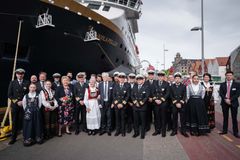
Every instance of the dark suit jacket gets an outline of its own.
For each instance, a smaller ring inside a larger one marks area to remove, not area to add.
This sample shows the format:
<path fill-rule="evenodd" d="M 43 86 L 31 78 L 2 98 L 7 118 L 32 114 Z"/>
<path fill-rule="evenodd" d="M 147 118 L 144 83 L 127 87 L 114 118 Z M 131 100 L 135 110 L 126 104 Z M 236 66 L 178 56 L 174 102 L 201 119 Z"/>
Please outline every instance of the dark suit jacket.
<path fill-rule="evenodd" d="M 159 85 L 159 81 L 155 81 L 153 91 L 153 100 L 161 100 L 163 102 L 167 102 L 168 99 L 170 95 L 170 90 L 169 83 L 165 81 L 163 81 L 161 86 Z"/>
<path fill-rule="evenodd" d="M 37 91 L 35 92 L 40 93 L 44 88 L 41 87 L 41 84 L 39 80 L 36 84 L 37 90 Z"/>
<path fill-rule="evenodd" d="M 240 88 L 239 83 L 238 83 L 234 81 L 233 81 L 231 86 L 230 93 L 230 97 L 231 103 L 233 107 L 238 107 L 239 105 L 238 98 L 240 94 Z M 221 101 L 221 105 L 226 105 L 225 101 L 227 92 L 227 82 L 222 82 L 224 83 L 221 83 L 220 87 L 220 91 L 219 91 L 221 99 L 222 99 Z"/>
<path fill-rule="evenodd" d="M 21 86 L 20 86 L 18 81 L 17 79 L 12 81 L 11 81 L 9 85 L 8 92 L 8 98 L 11 99 L 12 103 L 15 104 L 19 101 L 23 101 L 22 100 L 24 96 L 24 95 L 28 93 L 29 83 L 29 81 L 25 80 L 24 79 Z"/>
<path fill-rule="evenodd" d="M 121 104 L 126 105 L 129 99 L 130 95 L 130 89 L 128 84 L 126 83 L 125 82 L 122 89 L 120 88 L 120 84 L 115 84 L 114 88 L 113 89 L 113 104 L 118 105 L 116 104 Z"/>
<path fill-rule="evenodd" d="M 147 109 L 147 104 L 150 93 L 150 91 L 149 87 L 145 82 L 145 85 L 144 83 L 139 91 L 138 86 L 138 84 L 135 84 L 131 92 L 131 98 L 134 105 L 133 104 L 133 109 L 136 110 L 146 111 Z M 137 103 L 141 106 L 139 107 L 136 106 Z"/>
<path fill-rule="evenodd" d="M 154 85 L 156 82 L 156 80 L 153 80 L 152 85 L 150 81 L 151 80 L 148 80 L 144 83 L 149 87 L 150 95 L 149 97 L 152 98 L 153 96 Z"/>
<path fill-rule="evenodd" d="M 186 95 L 186 87 L 185 85 L 181 83 L 178 87 L 176 84 L 172 84 L 170 88 L 170 92 L 171 102 L 172 104 L 181 103 L 183 105 L 185 103 Z M 180 102 L 181 100 L 185 102 L 184 103 Z"/>
<path fill-rule="evenodd" d="M 85 93 L 87 87 L 88 89 L 88 85 L 89 84 L 85 83 L 83 85 L 82 87 L 79 82 L 77 83 L 75 83 L 74 88 L 74 92 L 75 98 L 78 97 L 81 99 L 79 100 L 84 100 L 84 97 Z"/>
<path fill-rule="evenodd" d="M 66 94 L 65 94 L 63 86 L 62 85 L 58 87 L 55 93 L 55 98 L 57 101 L 59 106 L 63 105 L 62 104 L 62 101 L 60 100 L 61 98 L 66 96 Z M 71 85 L 69 85 L 69 89 L 72 95 L 73 104 L 75 104 L 75 99 L 73 86 Z"/>
<path fill-rule="evenodd" d="M 102 83 L 99 83 L 98 89 L 99 88 L 100 99 L 100 103 L 104 108 L 104 82 L 100 82 Z M 112 82 L 108 82 L 108 89 L 107 87 L 108 91 L 108 101 L 110 105 L 112 102 L 113 87 L 113 83 Z"/>

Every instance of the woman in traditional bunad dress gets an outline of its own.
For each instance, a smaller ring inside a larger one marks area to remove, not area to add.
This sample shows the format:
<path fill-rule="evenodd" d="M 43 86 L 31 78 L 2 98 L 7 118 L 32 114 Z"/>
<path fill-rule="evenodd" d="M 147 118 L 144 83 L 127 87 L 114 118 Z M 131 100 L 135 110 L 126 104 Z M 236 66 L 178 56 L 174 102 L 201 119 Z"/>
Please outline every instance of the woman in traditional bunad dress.
<path fill-rule="evenodd" d="M 217 102 L 219 96 L 218 95 L 217 89 L 215 88 L 214 84 L 211 80 L 211 75 L 209 73 L 205 73 L 203 76 L 203 82 L 201 82 L 202 85 L 205 89 L 205 94 L 204 98 L 205 106 L 207 111 L 208 119 L 208 124 L 210 128 L 211 129 L 215 128 L 215 105 Z"/>
<path fill-rule="evenodd" d="M 187 86 L 187 97 L 186 116 L 186 125 L 189 130 L 190 130 L 190 134 L 193 136 L 206 135 L 204 134 L 209 133 L 209 128 L 208 123 L 207 112 L 205 106 L 204 100 L 203 99 L 205 94 L 205 90 L 203 86 L 201 85 L 199 81 L 199 77 L 196 75 L 195 74 L 192 78 L 192 80 L 191 84 Z"/>
<path fill-rule="evenodd" d="M 24 96 L 23 101 L 24 116 L 23 129 L 23 142 L 24 146 L 29 146 L 34 144 L 35 143 L 42 144 L 43 140 L 43 135 L 42 116 L 40 110 L 40 109 L 42 105 L 42 100 L 40 95 L 36 92 L 36 88 L 37 88 L 35 84 L 30 84 L 29 89 L 29 93 Z"/>
<path fill-rule="evenodd" d="M 87 129 L 89 130 L 88 135 L 96 135 L 99 128 L 100 128 L 101 116 L 98 99 L 99 94 L 98 90 L 96 86 L 96 80 L 92 78 L 91 78 L 89 82 L 89 86 L 86 90 L 85 92 L 84 103 L 86 105 L 86 109 L 87 113 L 86 115 Z"/>

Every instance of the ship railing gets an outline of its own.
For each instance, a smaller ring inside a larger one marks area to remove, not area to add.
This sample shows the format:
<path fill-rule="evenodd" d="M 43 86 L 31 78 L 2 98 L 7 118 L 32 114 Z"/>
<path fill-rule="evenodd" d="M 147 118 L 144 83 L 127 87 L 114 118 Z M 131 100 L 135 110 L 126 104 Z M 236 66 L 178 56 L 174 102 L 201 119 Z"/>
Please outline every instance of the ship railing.
<path fill-rule="evenodd" d="M 117 5 L 116 4 L 122 7 L 126 7 L 133 10 L 138 12 L 141 13 L 141 7 L 143 3 L 142 4 L 142 0 L 82 0 L 82 2 L 99 2 L 104 3 L 113 4 Z"/>

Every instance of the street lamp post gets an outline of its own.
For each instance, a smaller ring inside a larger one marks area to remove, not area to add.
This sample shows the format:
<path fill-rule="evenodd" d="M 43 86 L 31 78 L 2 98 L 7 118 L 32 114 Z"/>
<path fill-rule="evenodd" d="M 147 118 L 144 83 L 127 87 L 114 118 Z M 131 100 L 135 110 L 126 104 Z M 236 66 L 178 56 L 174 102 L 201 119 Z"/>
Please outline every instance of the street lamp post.
<path fill-rule="evenodd" d="M 201 55 L 201 59 L 202 65 L 201 63 L 202 69 L 202 76 L 205 72 L 205 69 L 204 64 L 205 66 L 204 61 L 205 61 L 204 54 L 204 11 L 203 6 L 204 8 L 203 0 L 201 0 L 201 27 L 195 27 L 190 30 L 193 31 L 199 31 L 200 29 L 201 33 L 201 51 L 202 51 Z"/>
<path fill-rule="evenodd" d="M 167 50 L 169 49 L 165 49 L 165 45 L 163 45 L 163 57 L 164 55 L 163 59 L 164 63 L 163 61 L 164 70 L 166 69 L 165 65 L 166 67 L 165 62 L 165 52 L 169 51 Z"/>

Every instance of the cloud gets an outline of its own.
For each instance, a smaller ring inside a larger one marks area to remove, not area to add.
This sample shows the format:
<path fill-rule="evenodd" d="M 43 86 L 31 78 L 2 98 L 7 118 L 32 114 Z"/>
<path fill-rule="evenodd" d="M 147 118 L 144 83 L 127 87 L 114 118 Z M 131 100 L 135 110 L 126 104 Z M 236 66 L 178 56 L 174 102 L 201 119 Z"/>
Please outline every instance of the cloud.
<path fill-rule="evenodd" d="M 196 26 L 200 26 L 201 21 L 200 16 L 200 0 L 163 0 L 159 1 L 151 0 L 145 0 L 143 7 L 143 14 L 139 22 L 139 32 L 137 35 L 137 45 L 139 46 L 141 59 L 149 60 L 155 67 L 158 60 L 162 65 L 163 61 L 163 43 L 169 51 L 166 54 L 166 66 L 170 67 L 175 55 L 178 51 L 186 58 L 201 58 L 201 36 L 200 32 L 191 32 L 190 29 Z M 205 58 L 212 58 L 216 56 L 228 56 L 232 50 L 240 44 L 240 14 L 239 10 L 240 2 L 239 0 L 228 0 L 214 0 L 208 1 L 204 1 L 205 46 Z"/>

